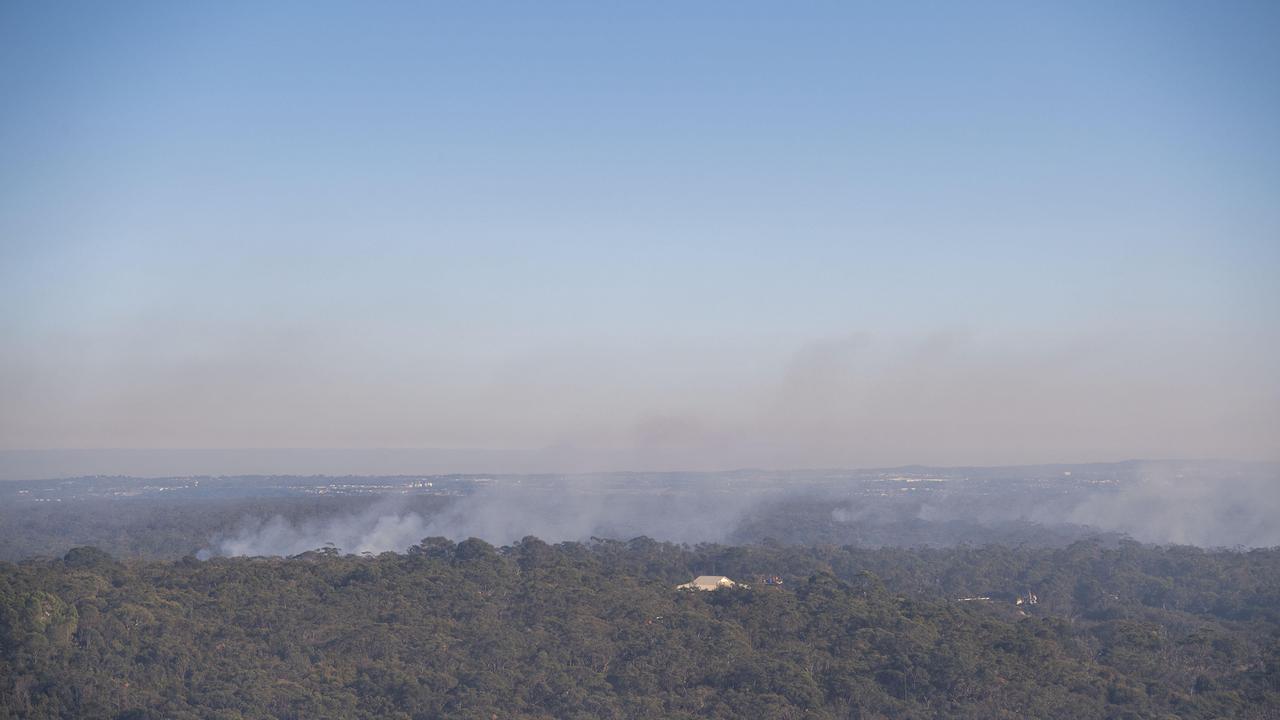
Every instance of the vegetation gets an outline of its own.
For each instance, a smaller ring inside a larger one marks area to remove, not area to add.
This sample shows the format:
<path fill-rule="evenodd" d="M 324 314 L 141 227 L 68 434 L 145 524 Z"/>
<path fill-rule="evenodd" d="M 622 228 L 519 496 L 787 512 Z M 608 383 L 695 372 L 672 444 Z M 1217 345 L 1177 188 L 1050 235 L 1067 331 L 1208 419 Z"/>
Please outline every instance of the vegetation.
<path fill-rule="evenodd" d="M 550 545 L 533 538 L 501 549 L 475 539 L 456 544 L 436 537 L 402 554 L 345 557 L 330 549 L 287 559 L 232 559 L 122 562 L 95 548 L 76 548 L 60 559 L 0 564 L 0 717 L 231 718 L 944 718 L 1267 718 L 1280 706 L 1280 550 L 1233 552 L 1084 542 L 1057 549 L 967 548 L 928 550 L 673 545 L 645 539 Z M 672 589 L 696 574 L 727 574 L 753 587 L 700 593 Z M 781 588 L 753 582 L 764 574 L 784 577 Z M 1016 606 L 1014 598 L 1029 591 L 1041 602 Z"/>
<path fill-rule="evenodd" d="M 36 556 L 53 557 L 63 555 L 74 546 L 93 545 L 118 557 L 178 560 L 208 546 L 210 539 L 234 530 L 247 520 L 280 517 L 295 523 L 361 512 L 380 500 L 376 497 L 306 497 L 243 498 L 239 497 L 192 500 L 107 500 L 58 503 L 0 503 L 0 560 L 16 561 Z M 418 496 L 405 499 L 402 509 L 427 515 L 440 511 L 449 498 Z"/>
<path fill-rule="evenodd" d="M 322 496 L 234 497 L 205 498 L 86 500 L 52 503 L 6 502 L 0 497 L 0 560 L 16 561 L 37 556 L 59 557 L 75 546 L 93 545 L 117 557 L 177 560 L 209 547 L 213 539 L 233 533 L 247 522 L 278 517 L 294 525 L 355 516 L 386 500 L 377 496 Z M 774 541 L 791 545 L 918 546 L 946 546 L 961 543 L 1057 547 L 1090 537 L 1104 537 L 1114 542 L 1121 536 L 1065 524 L 1048 525 L 1018 520 L 921 519 L 921 500 L 861 502 L 862 515 L 841 521 L 832 514 L 855 504 L 851 501 L 797 493 L 792 496 L 764 499 L 739 516 L 729 517 L 694 540 L 722 540 L 739 546 Z M 392 512 L 415 513 L 428 519 L 447 509 L 456 497 L 432 495 L 397 496 Z M 661 531 L 640 526 L 633 532 L 620 533 L 612 528 L 600 528 L 597 534 L 628 536 Z"/>

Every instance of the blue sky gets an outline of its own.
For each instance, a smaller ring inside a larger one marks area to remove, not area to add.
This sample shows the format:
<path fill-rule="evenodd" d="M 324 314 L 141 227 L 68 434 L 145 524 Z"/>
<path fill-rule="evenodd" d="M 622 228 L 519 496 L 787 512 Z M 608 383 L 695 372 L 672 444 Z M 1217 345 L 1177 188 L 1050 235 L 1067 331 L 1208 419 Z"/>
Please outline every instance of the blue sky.
<path fill-rule="evenodd" d="M 0 16 L 0 376 L 0 448 L 430 447 L 543 448 L 608 448 L 635 466 L 801 465 L 1109 459 L 1143 455 L 1277 457 L 1280 434 L 1280 264 L 1280 8 L 1273 3 L 750 4 L 254 3 L 5 3 Z"/>

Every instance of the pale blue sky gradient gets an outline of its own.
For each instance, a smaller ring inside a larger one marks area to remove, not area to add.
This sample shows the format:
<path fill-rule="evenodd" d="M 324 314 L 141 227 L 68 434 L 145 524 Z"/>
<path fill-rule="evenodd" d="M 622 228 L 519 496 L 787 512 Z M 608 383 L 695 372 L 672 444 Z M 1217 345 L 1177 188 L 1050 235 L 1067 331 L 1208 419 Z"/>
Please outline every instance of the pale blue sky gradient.
<path fill-rule="evenodd" d="M 0 13 L 0 449 L 292 447 L 565 448 L 566 468 L 579 448 L 625 450 L 637 467 L 1104 460 L 1135 456 L 1280 457 L 1280 6 L 1273 2 L 665 4 L 533 3 L 7 3 Z"/>

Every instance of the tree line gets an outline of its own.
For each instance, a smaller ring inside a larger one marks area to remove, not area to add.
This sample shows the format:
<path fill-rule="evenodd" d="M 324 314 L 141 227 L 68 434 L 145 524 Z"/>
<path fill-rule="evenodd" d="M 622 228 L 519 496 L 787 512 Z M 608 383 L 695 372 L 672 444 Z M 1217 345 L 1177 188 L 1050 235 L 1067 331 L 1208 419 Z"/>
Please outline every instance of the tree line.
<path fill-rule="evenodd" d="M 213 718 L 1150 718 L 1274 718 L 1280 703 L 1280 549 L 1234 552 L 1082 541 L 1062 548 L 961 547 L 925 550 L 836 547 L 678 545 L 645 539 L 548 544 L 531 537 L 508 547 L 430 537 L 403 554 L 356 556 L 325 549 L 286 559 L 120 560 L 92 547 L 75 548 L 60 558 L 0 564 L 0 717 Z M 676 591 L 674 586 L 700 574 L 724 574 L 750 586 L 709 592 Z M 760 585 L 754 578 L 777 575 L 783 585 Z M 1015 604 L 1030 591 L 1039 602 Z"/>

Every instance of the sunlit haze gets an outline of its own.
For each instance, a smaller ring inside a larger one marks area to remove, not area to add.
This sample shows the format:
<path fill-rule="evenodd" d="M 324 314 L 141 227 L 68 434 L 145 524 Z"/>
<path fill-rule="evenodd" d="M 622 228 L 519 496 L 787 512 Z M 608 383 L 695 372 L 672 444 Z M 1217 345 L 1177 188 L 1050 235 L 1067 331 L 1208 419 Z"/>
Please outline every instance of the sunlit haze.
<path fill-rule="evenodd" d="M 1280 4 L 1145 3 L 807 4 L 769 12 L 753 3 L 655 5 L 219 3 L 8 3 L 0 7 L 0 436 L 6 479 L 74 472 L 500 472 L 1074 462 L 1148 458 L 1280 459 Z M 159 467 L 126 453 L 107 463 L 33 465 L 29 451 L 68 450 L 218 450 Z M 255 465 L 227 449 L 296 449 Z M 368 454 L 378 448 L 421 449 L 421 454 Z"/>

